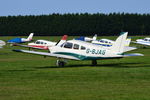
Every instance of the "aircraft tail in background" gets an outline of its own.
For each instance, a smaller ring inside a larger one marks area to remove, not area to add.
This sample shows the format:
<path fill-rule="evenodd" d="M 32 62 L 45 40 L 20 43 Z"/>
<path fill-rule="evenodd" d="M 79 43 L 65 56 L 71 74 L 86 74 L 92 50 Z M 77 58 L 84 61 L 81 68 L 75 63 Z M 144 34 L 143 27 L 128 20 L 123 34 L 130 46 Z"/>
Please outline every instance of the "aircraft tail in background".
<path fill-rule="evenodd" d="M 64 35 L 61 40 L 60 40 L 55 44 L 58 46 L 62 45 L 65 41 L 66 43 L 66 41 L 68 37 L 67 35 Z"/>
<path fill-rule="evenodd" d="M 31 41 L 33 37 L 34 33 L 30 33 L 30 34 L 27 39 L 27 40 Z"/>

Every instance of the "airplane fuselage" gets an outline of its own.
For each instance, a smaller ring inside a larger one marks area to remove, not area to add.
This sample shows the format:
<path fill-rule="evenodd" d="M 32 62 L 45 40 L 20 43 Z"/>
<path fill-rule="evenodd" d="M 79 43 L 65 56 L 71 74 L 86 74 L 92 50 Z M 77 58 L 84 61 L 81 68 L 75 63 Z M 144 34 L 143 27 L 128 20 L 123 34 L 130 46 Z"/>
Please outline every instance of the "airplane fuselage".
<path fill-rule="evenodd" d="M 90 60 L 105 59 L 120 58 L 123 56 L 121 55 L 120 55 L 114 52 L 106 47 L 93 44 L 82 41 L 76 40 L 72 40 L 65 42 L 63 45 L 59 46 L 50 47 L 49 49 L 52 54 L 57 54 L 62 56 L 62 58 L 70 59 L 79 60 Z"/>

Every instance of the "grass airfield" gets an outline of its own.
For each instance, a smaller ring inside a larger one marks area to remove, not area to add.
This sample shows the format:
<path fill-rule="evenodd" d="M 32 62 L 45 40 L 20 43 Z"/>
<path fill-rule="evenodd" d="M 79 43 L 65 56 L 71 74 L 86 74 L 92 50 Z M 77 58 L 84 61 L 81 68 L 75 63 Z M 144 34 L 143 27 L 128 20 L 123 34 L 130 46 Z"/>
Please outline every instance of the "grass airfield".
<path fill-rule="evenodd" d="M 69 60 L 65 67 L 60 68 L 55 65 L 56 61 L 56 58 L 51 58 L 49 57 L 45 58 L 42 56 L 20 53 L 10 51 L 13 49 L 28 49 L 21 47 L 12 47 L 7 45 L 2 49 L 0 49 L 0 100 L 149 100 L 150 98 L 150 52 L 150 47 L 144 48 L 142 46 L 134 44 L 130 45 L 139 47 L 140 48 L 131 52 L 137 53 L 141 53 L 146 56 L 140 57 L 132 57 L 120 59 L 106 60 L 98 60 L 98 66 L 91 66 L 91 61 L 77 61 Z M 54 41 L 58 40 L 62 37 L 50 37 L 34 37 L 35 40 L 40 39 L 44 39 Z M 7 40 L 13 37 L 2 37 L 1 40 Z M 117 37 L 104 37 L 107 38 L 114 39 Z M 140 37 L 134 37 L 133 40 L 134 40 Z M 74 37 L 68 37 L 71 39 Z M 103 37 L 98 37 L 101 38 Z"/>

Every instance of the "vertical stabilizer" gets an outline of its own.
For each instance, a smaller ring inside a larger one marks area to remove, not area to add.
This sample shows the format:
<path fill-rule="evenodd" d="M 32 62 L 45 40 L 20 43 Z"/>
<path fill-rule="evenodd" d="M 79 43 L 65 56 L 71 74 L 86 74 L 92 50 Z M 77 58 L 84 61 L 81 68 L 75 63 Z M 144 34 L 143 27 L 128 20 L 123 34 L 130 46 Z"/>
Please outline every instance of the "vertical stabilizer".
<path fill-rule="evenodd" d="M 59 46 L 63 44 L 65 42 L 66 42 L 68 36 L 66 35 L 64 35 L 60 41 L 58 41 L 56 45 Z"/>
<path fill-rule="evenodd" d="M 27 39 L 27 40 L 31 41 L 33 37 L 34 33 L 30 33 L 30 34 Z"/>
<path fill-rule="evenodd" d="M 93 41 L 95 41 L 97 39 L 97 35 L 96 33 L 93 37 Z"/>
<path fill-rule="evenodd" d="M 112 52 L 121 53 L 125 52 L 124 51 L 124 47 L 125 47 L 126 40 L 128 33 L 129 32 L 122 32 L 120 35 L 113 44 L 111 48 Z"/>

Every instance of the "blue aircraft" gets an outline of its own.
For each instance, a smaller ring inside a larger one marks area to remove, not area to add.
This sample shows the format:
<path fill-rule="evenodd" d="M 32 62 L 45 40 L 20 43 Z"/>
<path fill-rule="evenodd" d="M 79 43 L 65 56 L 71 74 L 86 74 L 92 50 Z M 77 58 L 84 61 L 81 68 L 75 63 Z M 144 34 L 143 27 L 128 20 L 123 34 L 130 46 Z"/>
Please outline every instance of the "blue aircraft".
<path fill-rule="evenodd" d="M 10 40 L 6 41 L 9 43 L 22 43 L 31 41 L 33 37 L 34 33 L 29 33 L 31 34 L 27 37 L 29 38 L 14 38 Z"/>

